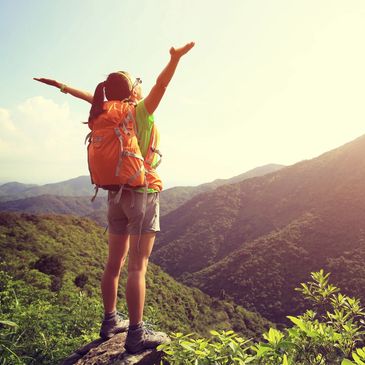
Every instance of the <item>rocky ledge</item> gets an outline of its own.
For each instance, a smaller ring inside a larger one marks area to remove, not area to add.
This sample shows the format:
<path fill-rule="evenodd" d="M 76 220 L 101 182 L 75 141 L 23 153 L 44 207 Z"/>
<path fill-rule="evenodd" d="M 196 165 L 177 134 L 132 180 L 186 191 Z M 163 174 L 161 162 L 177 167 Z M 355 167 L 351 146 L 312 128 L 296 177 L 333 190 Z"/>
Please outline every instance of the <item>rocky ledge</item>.
<path fill-rule="evenodd" d="M 98 339 L 77 350 L 62 362 L 60 365 L 159 365 L 163 354 L 155 349 L 148 350 L 135 354 L 130 354 L 125 351 L 124 346 L 126 337 L 126 333 L 121 333 L 114 336 L 110 339 L 106 341 L 102 339 Z"/>

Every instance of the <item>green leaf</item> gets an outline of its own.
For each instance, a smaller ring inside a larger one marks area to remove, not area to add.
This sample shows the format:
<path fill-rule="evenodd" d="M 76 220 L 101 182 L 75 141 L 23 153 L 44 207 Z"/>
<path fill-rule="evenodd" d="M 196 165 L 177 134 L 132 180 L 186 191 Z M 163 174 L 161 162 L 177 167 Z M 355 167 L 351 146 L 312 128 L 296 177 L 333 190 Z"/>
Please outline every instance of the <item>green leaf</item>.
<path fill-rule="evenodd" d="M 161 346 L 160 344 L 157 348 L 158 351 L 163 351 L 165 354 L 170 355 L 170 356 L 174 354 L 174 352 L 170 349 L 166 349 L 162 347 L 159 346 Z"/>
<path fill-rule="evenodd" d="M 269 345 L 263 344 L 259 344 L 255 349 L 257 357 L 261 357 L 264 354 L 268 352 L 272 351 L 272 349 Z"/>
<path fill-rule="evenodd" d="M 207 354 L 204 352 L 200 350 L 195 350 L 195 354 L 202 356 L 206 356 Z"/>
<path fill-rule="evenodd" d="M 17 327 L 19 326 L 15 323 L 11 321 L 5 320 L 0 320 L 0 324 L 11 327 Z"/>
<path fill-rule="evenodd" d="M 343 359 L 341 363 L 341 365 L 355 365 L 355 363 L 348 359 Z"/>
<path fill-rule="evenodd" d="M 287 360 L 287 356 L 288 355 L 284 354 L 283 358 L 283 362 L 282 365 L 289 365 L 288 358 Z"/>
<path fill-rule="evenodd" d="M 263 336 L 270 344 L 275 345 L 279 343 L 280 341 L 284 336 L 284 334 L 278 330 L 274 329 L 275 328 L 270 328 L 268 333 L 265 333 Z"/>
<path fill-rule="evenodd" d="M 229 346 L 233 353 L 235 353 L 237 351 L 238 347 L 238 345 L 236 343 L 230 342 L 228 346 Z"/>
<path fill-rule="evenodd" d="M 191 347 L 191 343 L 190 343 L 186 341 L 183 341 L 180 343 L 183 348 L 190 351 L 194 351 L 195 350 Z"/>
<path fill-rule="evenodd" d="M 287 316 L 288 320 L 289 319 L 302 330 L 305 331 L 307 330 L 304 321 L 296 317 L 291 316 Z"/>
<path fill-rule="evenodd" d="M 352 354 L 353 359 L 354 359 L 356 364 L 361 365 L 365 365 L 365 362 L 362 361 L 358 355 L 354 352 Z"/>
<path fill-rule="evenodd" d="M 362 349 L 360 348 L 356 350 L 357 354 L 360 356 L 361 356 L 361 358 L 365 359 L 365 347 Z"/>

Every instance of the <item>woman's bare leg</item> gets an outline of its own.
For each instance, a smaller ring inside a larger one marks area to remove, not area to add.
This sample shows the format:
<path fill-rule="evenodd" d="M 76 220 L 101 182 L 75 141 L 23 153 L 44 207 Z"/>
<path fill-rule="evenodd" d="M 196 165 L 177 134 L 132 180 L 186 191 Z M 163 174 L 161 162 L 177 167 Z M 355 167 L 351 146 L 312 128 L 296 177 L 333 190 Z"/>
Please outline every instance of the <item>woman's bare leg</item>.
<path fill-rule="evenodd" d="M 124 234 L 120 235 L 109 233 L 109 249 L 108 260 L 104 272 L 101 283 L 101 287 L 105 313 L 110 313 L 116 310 L 117 294 L 120 272 L 125 262 L 128 253 L 129 247 L 129 234 Z"/>
<path fill-rule="evenodd" d="M 139 249 L 138 248 L 138 243 L 139 235 L 130 235 L 130 249 L 128 267 L 128 276 L 126 290 L 126 297 L 129 314 L 130 325 L 135 325 L 141 322 L 143 317 L 143 312 L 145 300 L 145 289 L 146 291 L 145 276 L 149 258 L 154 244 L 156 233 L 145 233 L 140 236 Z"/>

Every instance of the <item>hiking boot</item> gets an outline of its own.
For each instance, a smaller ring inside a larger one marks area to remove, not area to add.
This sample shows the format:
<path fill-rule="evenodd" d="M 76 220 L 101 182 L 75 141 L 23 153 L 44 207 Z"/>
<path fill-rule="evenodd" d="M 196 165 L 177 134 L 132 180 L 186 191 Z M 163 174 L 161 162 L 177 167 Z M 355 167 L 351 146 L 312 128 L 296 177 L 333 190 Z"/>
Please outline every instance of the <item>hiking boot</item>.
<path fill-rule="evenodd" d="M 170 341 L 169 337 L 163 332 L 157 332 L 146 328 L 142 322 L 138 327 L 134 329 L 129 328 L 125 344 L 125 348 L 127 352 L 133 354 L 142 351 L 146 349 L 150 349 L 155 348 L 161 344 L 165 343 Z"/>
<path fill-rule="evenodd" d="M 129 320 L 127 320 L 123 319 L 121 315 L 117 312 L 112 318 L 103 320 L 100 331 L 100 337 L 104 339 L 109 339 L 118 333 L 125 332 L 128 330 L 129 324 Z"/>

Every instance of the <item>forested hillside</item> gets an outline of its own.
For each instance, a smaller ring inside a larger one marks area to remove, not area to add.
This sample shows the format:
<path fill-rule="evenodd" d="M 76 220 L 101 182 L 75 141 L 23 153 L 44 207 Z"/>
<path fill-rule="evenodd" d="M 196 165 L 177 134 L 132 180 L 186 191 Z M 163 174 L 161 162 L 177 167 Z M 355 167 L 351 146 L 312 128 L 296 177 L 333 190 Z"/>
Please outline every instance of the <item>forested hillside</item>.
<path fill-rule="evenodd" d="M 101 276 L 106 261 L 107 247 L 107 237 L 103 229 L 90 220 L 75 217 L 50 215 L 45 216 L 11 213 L 0 213 L 0 253 L 4 268 L 15 278 L 22 280 L 28 284 L 47 289 L 55 293 L 59 292 L 64 287 L 77 293 L 81 290 L 88 296 L 97 298 L 101 302 L 99 288 Z M 155 265 L 151 263 L 147 279 L 148 290 L 147 307 L 154 312 L 154 321 L 158 322 L 164 330 L 192 330 L 202 333 L 206 333 L 210 327 L 233 328 L 250 336 L 259 333 L 266 322 L 258 316 L 228 302 L 223 302 L 209 297 L 197 289 L 191 289 L 177 282 Z M 126 274 L 125 269 L 122 275 L 121 288 L 125 285 Z M 122 309 L 125 306 L 121 289 Z"/>
<path fill-rule="evenodd" d="M 15 212 L 22 212 L 36 214 L 59 214 L 72 215 L 89 218 L 95 221 L 101 226 L 106 227 L 107 223 L 106 210 L 107 212 L 107 201 L 106 197 L 97 196 L 93 203 L 91 201 L 90 196 L 81 196 L 77 197 L 69 196 L 47 195 L 42 195 L 20 199 L 10 201 L 0 202 L 0 211 Z"/>
<path fill-rule="evenodd" d="M 39 185 L 23 184 L 15 182 L 4 184 L 0 186 L 0 201 L 8 201 L 37 196 L 44 195 L 73 196 L 79 197 L 80 196 L 89 196 L 93 194 L 93 188 L 89 176 L 79 176 L 79 177 L 55 183 L 51 183 L 43 185 Z M 101 190 L 100 195 L 106 195 Z"/>
<path fill-rule="evenodd" d="M 286 314 L 298 311 L 302 305 L 293 295 L 293 288 L 304 280 L 308 272 L 324 268 L 333 272 L 333 277 L 341 288 L 364 301 L 365 271 L 361 263 L 365 261 L 365 135 L 354 141 L 309 161 L 304 161 L 270 174 L 227 186 L 223 186 L 211 192 L 197 196 L 162 219 L 162 231 L 152 260 L 160 265 L 172 275 L 213 295 L 220 295 L 223 290 L 237 302 L 257 311 L 276 322 L 284 322 Z"/>
<path fill-rule="evenodd" d="M 211 182 L 202 184 L 197 186 L 179 186 L 168 189 L 162 191 L 160 200 L 161 208 L 161 215 L 165 215 L 171 212 L 189 200 L 196 196 L 196 195 L 214 190 L 219 187 L 224 185 L 231 184 L 243 181 L 247 179 L 264 175 L 281 169 L 285 166 L 276 164 L 270 164 L 262 166 L 253 169 L 234 177 L 227 179 L 217 179 Z"/>

